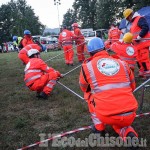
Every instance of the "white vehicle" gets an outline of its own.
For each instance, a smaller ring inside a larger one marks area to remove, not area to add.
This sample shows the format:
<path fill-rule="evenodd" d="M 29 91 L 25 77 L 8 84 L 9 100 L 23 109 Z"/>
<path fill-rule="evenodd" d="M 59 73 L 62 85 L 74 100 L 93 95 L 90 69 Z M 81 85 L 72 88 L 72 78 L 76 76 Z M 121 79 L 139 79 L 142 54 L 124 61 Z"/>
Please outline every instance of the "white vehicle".
<path fill-rule="evenodd" d="M 90 39 L 91 39 L 95 37 L 98 37 L 104 40 L 108 38 L 106 37 L 108 33 L 108 30 L 106 29 L 99 29 L 94 31 L 88 32 L 83 33 L 84 36 L 87 43 Z"/>
<path fill-rule="evenodd" d="M 59 46 L 57 35 L 56 37 L 52 36 L 54 37 L 40 37 L 40 42 L 43 46 L 44 44 L 48 50 L 54 50 L 61 49 L 60 44 Z"/>

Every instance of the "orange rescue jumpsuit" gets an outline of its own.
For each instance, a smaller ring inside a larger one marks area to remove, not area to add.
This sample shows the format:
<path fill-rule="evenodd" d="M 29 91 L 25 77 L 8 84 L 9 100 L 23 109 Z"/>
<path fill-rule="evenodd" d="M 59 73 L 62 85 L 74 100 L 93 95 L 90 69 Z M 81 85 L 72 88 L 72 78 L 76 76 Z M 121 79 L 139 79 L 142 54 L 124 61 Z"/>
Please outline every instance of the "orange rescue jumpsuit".
<path fill-rule="evenodd" d="M 26 85 L 29 89 L 33 91 L 42 92 L 42 91 L 48 95 L 49 95 L 52 90 L 54 85 L 56 84 L 56 80 L 60 75 L 60 73 L 52 68 L 48 67 L 47 65 L 42 59 L 38 58 L 31 58 L 27 64 L 24 71 L 25 71 L 25 76 L 24 80 Z"/>
<path fill-rule="evenodd" d="M 96 115 L 95 111 L 95 107 L 93 106 L 95 106 L 93 96 L 90 92 L 84 92 L 84 98 L 86 101 L 88 105 L 89 111 L 91 115 L 91 118 L 96 129 L 100 131 L 100 130 L 104 128 L 104 126 L 105 125 L 101 124 L 101 122 Z"/>
<path fill-rule="evenodd" d="M 39 51 L 40 52 L 41 51 L 41 47 L 39 45 L 35 44 L 30 44 L 24 47 L 24 48 L 19 51 L 18 58 L 25 64 L 27 64 L 29 60 L 29 58 L 27 54 L 27 52 L 31 49 L 35 49 Z"/>
<path fill-rule="evenodd" d="M 85 58 L 84 55 L 84 51 L 86 50 L 86 46 L 84 37 L 81 32 L 79 28 L 75 27 L 74 29 L 75 39 L 77 46 L 76 50 L 77 48 L 77 54 L 78 60 L 79 62 L 83 62 Z"/>
<path fill-rule="evenodd" d="M 134 71 L 135 66 L 136 64 L 137 50 L 135 46 L 131 44 L 129 44 L 122 42 L 123 43 L 119 42 L 116 42 L 111 45 L 111 50 L 113 50 L 120 59 L 127 62 L 128 63 L 130 68 Z"/>
<path fill-rule="evenodd" d="M 111 44 L 119 40 L 120 36 L 122 32 L 116 27 L 112 27 L 114 28 L 109 29 L 108 34 L 108 39 L 110 40 Z"/>
<path fill-rule="evenodd" d="M 59 41 L 60 45 L 62 45 L 64 51 L 65 63 L 68 64 L 73 64 L 74 51 L 73 50 L 73 40 L 74 34 L 70 31 L 66 29 L 65 29 L 60 33 L 59 37 Z"/>
<path fill-rule="evenodd" d="M 149 53 L 150 41 L 148 40 L 141 40 L 138 42 L 134 41 L 134 45 L 135 45 L 138 51 L 138 55 L 137 58 L 140 69 L 139 70 L 139 74 L 148 76 L 150 75 L 150 60 Z M 142 16 L 137 16 L 133 21 L 131 26 L 130 31 L 134 36 L 134 39 L 136 39 L 139 34 L 141 30 L 142 29 L 138 26 L 138 22 L 141 17 Z M 141 38 L 150 38 L 150 32 L 149 32 L 143 37 Z"/>
<path fill-rule="evenodd" d="M 105 124 L 107 124 L 111 125 L 118 134 L 124 139 L 127 135 L 130 132 L 134 132 L 137 136 L 137 134 L 131 126 L 132 122 L 133 122 L 136 115 L 136 111 L 138 106 L 137 102 L 132 92 L 135 88 L 135 83 L 133 74 L 129 67 L 127 63 L 118 59 L 115 59 L 108 55 L 109 54 L 105 51 L 101 51 L 97 53 L 94 56 L 87 60 L 82 64 L 82 69 L 80 73 L 79 83 L 80 85 L 81 90 L 84 92 L 88 91 L 89 85 L 91 89 L 91 93 L 93 93 L 93 96 L 95 104 L 95 109 L 96 115 L 99 119 L 101 122 L 102 126 L 101 130 L 105 130 Z"/>
<path fill-rule="evenodd" d="M 27 45 L 31 44 L 35 44 L 32 39 L 32 36 L 30 35 L 24 35 L 24 39 L 23 37 L 21 44 L 22 42 L 23 47 L 25 47 Z"/>

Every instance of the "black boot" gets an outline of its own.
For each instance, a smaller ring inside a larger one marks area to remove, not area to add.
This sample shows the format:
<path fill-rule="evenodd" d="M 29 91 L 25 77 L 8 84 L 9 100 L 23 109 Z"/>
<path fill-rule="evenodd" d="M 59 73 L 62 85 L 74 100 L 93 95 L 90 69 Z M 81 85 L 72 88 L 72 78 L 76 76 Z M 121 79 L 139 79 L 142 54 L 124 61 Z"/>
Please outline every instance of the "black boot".
<path fill-rule="evenodd" d="M 39 98 L 46 99 L 48 99 L 48 95 L 44 92 L 42 92 L 39 94 Z"/>
<path fill-rule="evenodd" d="M 127 134 L 127 138 L 130 137 L 132 141 L 133 138 L 137 138 L 138 141 L 138 138 L 135 134 L 134 132 L 130 132 Z M 139 148 L 138 144 L 137 146 L 131 145 L 131 147 L 128 147 L 128 150 L 138 150 Z"/>
<path fill-rule="evenodd" d="M 94 125 L 92 125 L 91 128 L 92 128 L 92 132 L 96 134 L 100 134 L 100 136 L 105 137 L 105 132 L 106 134 L 105 130 L 101 130 L 101 131 L 96 129 Z"/>

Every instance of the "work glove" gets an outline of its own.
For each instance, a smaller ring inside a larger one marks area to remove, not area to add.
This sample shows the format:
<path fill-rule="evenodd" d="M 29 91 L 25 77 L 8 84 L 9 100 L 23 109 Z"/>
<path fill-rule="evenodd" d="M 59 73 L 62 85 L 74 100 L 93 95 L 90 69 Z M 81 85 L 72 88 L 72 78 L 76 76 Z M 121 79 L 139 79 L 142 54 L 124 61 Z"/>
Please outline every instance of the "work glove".
<path fill-rule="evenodd" d="M 135 40 L 137 43 L 140 42 L 141 38 L 139 35 L 138 35 L 136 39 Z"/>
<path fill-rule="evenodd" d="M 61 73 L 58 71 L 56 71 L 57 77 L 62 77 Z"/>
<path fill-rule="evenodd" d="M 50 72 L 49 74 L 48 72 L 49 78 L 49 80 L 57 80 L 58 77 L 56 73 L 54 72 Z"/>

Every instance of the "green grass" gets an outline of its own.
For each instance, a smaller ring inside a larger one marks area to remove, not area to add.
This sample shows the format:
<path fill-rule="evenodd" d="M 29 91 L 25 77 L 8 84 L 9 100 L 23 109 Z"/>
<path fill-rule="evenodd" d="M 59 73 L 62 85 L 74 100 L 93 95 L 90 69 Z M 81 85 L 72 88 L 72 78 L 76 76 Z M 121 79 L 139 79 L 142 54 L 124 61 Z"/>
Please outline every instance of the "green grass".
<path fill-rule="evenodd" d="M 25 85 L 23 80 L 24 78 L 24 67 L 21 62 L 17 57 L 17 53 L 14 52 L 10 53 L 1 53 L 0 56 L 0 136 L 0 150 L 11 150 L 23 147 L 36 142 L 40 140 L 39 133 L 59 133 L 67 131 L 92 124 L 86 103 L 81 100 L 68 91 L 58 84 L 55 87 L 53 91 L 51 96 L 47 101 L 39 100 L 35 97 L 35 92 L 30 91 Z M 140 138 L 146 138 L 148 147 L 146 149 L 150 149 L 150 135 L 149 137 L 150 129 L 150 118 L 147 116 L 140 118 L 136 118 L 133 124 L 134 128 L 138 133 Z M 82 96 L 83 96 L 78 84 L 78 81 L 80 69 L 78 69 L 73 72 L 69 74 L 64 78 L 59 81 L 64 84 Z M 47 62 L 48 65 L 58 70 L 62 73 L 65 73 L 74 67 L 68 66 L 66 66 L 64 62 L 63 55 L 62 55 L 52 60 Z M 150 111 L 150 91 L 148 88 L 145 94 L 143 113 Z M 43 60 L 47 60 L 63 52 L 61 51 L 54 51 L 50 52 L 41 54 Z M 90 130 L 86 130 L 72 135 L 76 138 L 87 138 L 91 132 Z M 49 142 L 49 149 L 61 149 L 65 150 L 70 149 L 90 149 L 114 149 L 112 148 L 90 148 L 92 147 L 78 148 L 77 147 L 71 148 L 68 147 L 64 148 L 63 147 L 57 148 L 52 148 Z M 107 131 L 113 136 L 117 136 L 111 127 L 107 127 Z M 141 90 L 137 92 L 134 94 L 139 102 L 141 98 Z M 141 79 L 136 79 L 137 85 L 138 86 L 144 81 Z M 75 57 L 75 68 L 78 64 L 76 56 Z M 35 149 L 43 150 L 48 148 L 39 148 L 38 145 Z"/>

